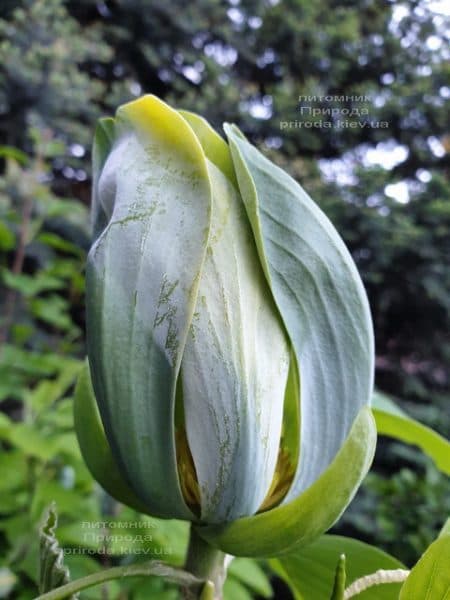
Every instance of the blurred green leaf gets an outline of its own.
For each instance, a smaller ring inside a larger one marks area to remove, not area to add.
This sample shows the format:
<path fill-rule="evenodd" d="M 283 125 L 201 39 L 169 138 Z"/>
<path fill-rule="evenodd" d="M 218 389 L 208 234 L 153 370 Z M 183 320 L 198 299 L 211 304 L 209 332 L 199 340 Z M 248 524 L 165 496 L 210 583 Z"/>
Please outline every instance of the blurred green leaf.
<path fill-rule="evenodd" d="M 6 344 L 1 348 L 0 355 L 0 369 L 4 369 L 6 373 L 11 368 L 28 376 L 33 377 L 50 376 L 57 372 L 69 361 L 73 361 L 73 359 L 66 359 L 56 354 L 48 353 L 42 353 L 26 350 Z"/>
<path fill-rule="evenodd" d="M 417 445 L 422 451 L 433 459 L 437 467 L 445 474 L 450 475 L 450 442 L 428 427 L 422 424 L 410 417 L 387 396 L 378 392 L 373 394 L 373 410 L 379 434 L 386 435 L 397 439 L 405 443 Z"/>
<path fill-rule="evenodd" d="M 8 441 L 22 451 L 27 456 L 31 456 L 46 461 L 53 457 L 54 451 L 54 441 L 46 436 L 31 424 L 22 422 L 16 424 L 8 436 Z"/>
<path fill-rule="evenodd" d="M 399 600 L 447 600 L 450 595 L 450 535 L 444 535 L 431 544 L 419 561 L 414 567 L 403 585 L 400 593 Z"/>
<path fill-rule="evenodd" d="M 74 581 L 95 573 L 102 568 L 98 561 L 87 555 L 71 553 L 65 555 L 65 561 L 70 570 L 71 577 Z M 98 586 L 84 590 L 81 597 L 87 600 L 102 600 L 106 597 L 116 598 L 120 591 L 120 582 L 112 580 Z"/>
<path fill-rule="evenodd" d="M 14 248 L 15 242 L 15 236 L 11 230 L 7 227 L 6 223 L 0 221 L 0 251 L 8 251 Z"/>
<path fill-rule="evenodd" d="M 271 598 L 273 592 L 269 579 L 262 567 L 253 559 L 241 558 L 239 557 L 234 559 L 228 569 L 228 574 L 250 589 L 251 591 L 264 598 Z"/>
<path fill-rule="evenodd" d="M 39 382 L 37 386 L 32 391 L 28 393 L 26 399 L 34 411 L 38 412 L 47 409 L 66 393 L 70 386 L 74 384 L 77 377 L 83 366 L 83 361 L 71 360 L 64 363 L 55 379 L 45 379 Z"/>
<path fill-rule="evenodd" d="M 253 600 L 253 596 L 249 589 L 242 583 L 239 580 L 232 577 L 228 577 L 225 582 L 223 590 L 224 596 L 224 600 Z"/>
<path fill-rule="evenodd" d="M 0 413 L 0 439 L 7 439 L 11 430 L 13 426 L 13 422 L 11 420 L 6 414 L 2 413 Z M 3 455 L 0 455 L 0 461 L 2 456 Z"/>
<path fill-rule="evenodd" d="M 1 145 L 0 148 L 0 158 L 6 158 L 15 160 L 22 165 L 26 165 L 28 161 L 28 157 L 26 153 L 23 152 L 19 149 L 11 146 Z"/>
<path fill-rule="evenodd" d="M 74 328 L 74 326 L 69 314 L 70 307 L 68 301 L 57 295 L 51 295 L 44 298 L 35 298 L 30 302 L 31 311 L 35 317 L 52 326 L 63 331 L 68 331 Z"/>
<path fill-rule="evenodd" d="M 27 463 L 25 455 L 23 452 L 16 450 L 9 450 L 0 453 L 0 471 L 1 475 L 0 480 L 0 494 L 2 497 L 2 503 L 1 508 L 4 509 L 4 494 L 8 491 L 16 490 L 21 487 L 26 479 L 27 473 Z"/>
<path fill-rule="evenodd" d="M 15 274 L 4 268 L 1 273 L 1 274 L 4 285 L 14 290 L 19 292 L 24 296 L 30 298 L 39 294 L 45 291 L 49 291 L 58 290 L 64 287 L 64 282 L 57 278 L 50 276 L 43 272 L 41 272 L 34 276 L 23 274 L 24 273 Z"/>
<path fill-rule="evenodd" d="M 404 567 L 400 562 L 377 548 L 351 538 L 331 535 L 325 535 L 313 543 L 290 554 L 270 561 L 270 565 L 291 587 L 297 600 L 330 600 L 335 578 L 336 566 L 341 555 L 345 554 L 346 562 L 347 586 L 360 577 L 373 573 L 379 569 L 395 569 Z M 364 592 L 358 596 L 358 600 L 398 600 L 400 584 L 390 584 L 373 588 Z"/>
<path fill-rule="evenodd" d="M 77 257 L 84 257 L 84 253 L 82 249 L 73 243 L 56 234 L 48 232 L 42 232 L 37 236 L 37 241 L 62 252 L 72 254 Z"/>

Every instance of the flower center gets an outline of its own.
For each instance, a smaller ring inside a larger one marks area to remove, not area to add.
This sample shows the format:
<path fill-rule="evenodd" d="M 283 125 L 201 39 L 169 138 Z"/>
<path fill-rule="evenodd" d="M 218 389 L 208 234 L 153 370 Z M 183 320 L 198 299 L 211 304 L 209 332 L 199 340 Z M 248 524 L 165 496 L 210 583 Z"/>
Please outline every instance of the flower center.
<path fill-rule="evenodd" d="M 181 489 L 184 499 L 188 506 L 196 516 L 200 516 L 201 512 L 201 503 L 200 490 L 195 469 L 194 463 L 187 439 L 186 433 L 184 427 L 176 430 L 176 446 L 178 470 Z M 278 505 L 282 500 L 286 494 L 292 482 L 295 472 L 295 468 L 291 461 L 290 453 L 286 450 L 280 447 L 276 467 L 271 486 L 258 512 L 264 512 Z"/>

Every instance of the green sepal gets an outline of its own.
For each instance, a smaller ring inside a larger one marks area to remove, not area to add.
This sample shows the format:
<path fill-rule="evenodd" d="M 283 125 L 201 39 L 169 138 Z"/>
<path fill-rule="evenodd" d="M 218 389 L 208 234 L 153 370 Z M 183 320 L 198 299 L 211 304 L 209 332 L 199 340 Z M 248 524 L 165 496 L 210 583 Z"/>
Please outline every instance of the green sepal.
<path fill-rule="evenodd" d="M 91 382 L 88 361 L 77 379 L 74 397 L 74 426 L 82 456 L 89 470 L 94 478 L 108 494 L 120 502 L 140 512 L 149 514 L 147 508 L 137 497 L 123 476 L 118 467 L 113 456 L 104 431 Z"/>
<path fill-rule="evenodd" d="M 363 407 L 351 428 L 349 436 L 331 464 L 321 476 L 304 493 L 289 503 L 257 515 L 240 519 L 224 526 L 199 526 L 196 531 L 209 543 L 234 556 L 261 557 L 272 557 L 293 551 L 296 547 L 308 544 L 326 531 L 335 523 L 351 500 L 371 465 L 376 444 L 376 429 L 374 419 L 369 408 Z"/>

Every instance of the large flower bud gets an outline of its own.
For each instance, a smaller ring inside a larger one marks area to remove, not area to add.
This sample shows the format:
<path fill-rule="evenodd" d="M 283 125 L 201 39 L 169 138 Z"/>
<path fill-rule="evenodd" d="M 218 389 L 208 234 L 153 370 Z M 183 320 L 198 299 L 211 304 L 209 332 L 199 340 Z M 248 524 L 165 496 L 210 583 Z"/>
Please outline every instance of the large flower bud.
<path fill-rule="evenodd" d="M 251 555 L 272 554 L 322 533 L 343 511 L 370 464 L 375 438 L 373 423 L 367 409 L 372 389 L 373 343 L 369 310 L 362 285 L 349 254 L 331 224 L 295 181 L 260 154 L 234 126 L 225 126 L 229 146 L 198 116 L 173 110 L 155 97 L 148 96 L 119 108 L 115 120 L 104 120 L 99 126 L 94 147 L 93 242 L 87 264 L 87 328 L 90 371 L 101 423 L 86 379 L 77 396 L 77 428 L 82 450 L 94 475 L 113 496 L 156 516 L 196 521 L 201 535 L 230 553 Z"/>

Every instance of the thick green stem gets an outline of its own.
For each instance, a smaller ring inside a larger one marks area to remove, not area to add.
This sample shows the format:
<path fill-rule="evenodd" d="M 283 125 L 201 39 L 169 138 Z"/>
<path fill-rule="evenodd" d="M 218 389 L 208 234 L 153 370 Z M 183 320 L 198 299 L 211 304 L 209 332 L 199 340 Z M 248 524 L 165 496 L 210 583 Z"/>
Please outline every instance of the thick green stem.
<path fill-rule="evenodd" d="M 198 535 L 194 526 L 191 526 L 191 530 L 188 551 L 185 566 L 185 570 L 200 579 L 206 580 L 212 583 L 214 587 L 214 590 L 211 585 L 207 586 L 201 591 L 193 589 L 184 589 L 183 591 L 185 600 L 200 600 L 207 599 L 222 600 L 223 596 L 223 586 L 226 576 L 226 568 L 225 566 L 226 554 L 211 546 Z"/>

